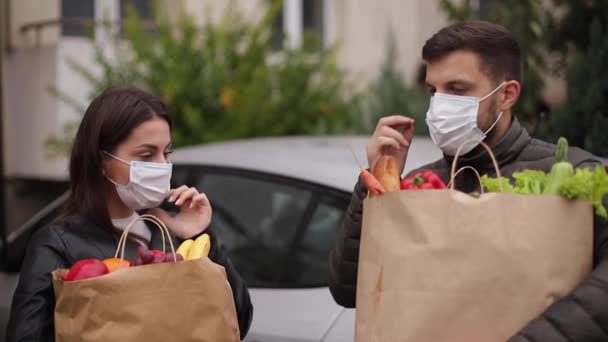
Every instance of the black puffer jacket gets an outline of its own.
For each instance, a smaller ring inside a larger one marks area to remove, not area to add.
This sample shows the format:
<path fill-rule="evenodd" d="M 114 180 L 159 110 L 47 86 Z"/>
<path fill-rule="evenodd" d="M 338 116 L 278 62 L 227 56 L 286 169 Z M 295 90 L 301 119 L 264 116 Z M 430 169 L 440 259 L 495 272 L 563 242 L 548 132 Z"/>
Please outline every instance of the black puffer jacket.
<path fill-rule="evenodd" d="M 7 334 L 7 342 L 21 342 L 30 341 L 35 342 L 54 341 L 53 313 L 55 301 L 50 273 L 57 268 L 69 268 L 76 261 L 89 258 L 103 259 L 113 257 L 119 237 L 115 232 L 97 226 L 93 223 L 80 217 L 70 217 L 36 232 L 29 243 L 21 271 L 18 285 L 13 300 Z M 209 256 L 211 260 L 225 268 L 235 301 L 241 335 L 242 339 L 248 331 L 252 319 L 253 309 L 247 287 L 226 255 L 224 248 L 211 229 L 204 231 L 211 236 L 211 250 Z M 125 252 L 125 258 L 135 260 L 138 243 L 129 238 Z M 162 249 L 161 236 L 156 228 L 150 227 L 152 233 L 150 249 Z M 173 238 L 175 244 L 181 242 Z"/>
<path fill-rule="evenodd" d="M 590 277 L 568 296 L 550 306 L 541 316 L 531 322 L 510 340 L 514 342 L 577 342 L 608 341 L 608 235 L 607 222 L 596 216 L 594 220 L 594 270 Z M 334 248 L 330 255 L 330 273 L 329 288 L 336 302 L 344 307 L 355 308 L 357 274 L 362 217 L 362 202 L 368 192 L 360 179 L 355 187 L 352 198 Z M 549 171 L 554 161 L 555 145 L 532 139 L 515 119 L 508 132 L 493 148 L 499 162 L 503 175 L 510 177 L 514 172 L 525 169 L 535 169 Z M 488 155 L 484 152 L 475 150 L 460 161 L 458 166 L 471 165 L 483 174 L 493 175 L 494 171 Z M 580 149 L 570 148 L 569 159 L 577 167 L 589 167 L 599 163 L 592 155 Z M 456 179 L 456 188 L 466 192 L 479 191 L 479 182 L 472 173 L 464 173 Z M 436 171 L 446 183 L 449 177 L 452 159 L 447 157 L 420 169 Z"/>

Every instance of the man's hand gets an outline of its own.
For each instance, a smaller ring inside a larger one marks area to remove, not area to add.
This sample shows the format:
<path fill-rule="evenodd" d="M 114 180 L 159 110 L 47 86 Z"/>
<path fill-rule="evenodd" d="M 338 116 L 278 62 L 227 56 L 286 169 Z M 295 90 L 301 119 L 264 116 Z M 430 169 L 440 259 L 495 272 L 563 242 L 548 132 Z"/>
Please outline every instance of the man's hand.
<path fill-rule="evenodd" d="M 381 156 L 386 155 L 394 157 L 397 161 L 399 167 L 400 175 L 403 171 L 409 149 L 413 137 L 414 127 L 414 120 L 410 118 L 396 115 L 397 116 L 390 116 L 380 119 L 367 147 L 367 152 L 369 167 L 372 168 Z"/>

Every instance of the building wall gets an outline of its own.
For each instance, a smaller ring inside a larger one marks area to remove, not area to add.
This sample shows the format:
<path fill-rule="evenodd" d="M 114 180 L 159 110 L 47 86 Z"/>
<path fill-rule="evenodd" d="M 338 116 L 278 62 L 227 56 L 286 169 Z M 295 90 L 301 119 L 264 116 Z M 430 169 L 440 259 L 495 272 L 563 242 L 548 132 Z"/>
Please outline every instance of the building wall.
<path fill-rule="evenodd" d="M 93 49 L 85 38 L 75 37 L 61 37 L 59 25 L 48 26 L 40 30 L 40 39 L 36 38 L 35 30 L 22 35 L 21 26 L 38 21 L 58 19 L 60 15 L 60 0 L 39 1 L 33 0 L 10 0 L 11 51 L 3 51 L 3 67 L 4 109 L 3 114 L 5 170 L 5 175 L 10 178 L 35 178 L 53 180 L 61 180 L 67 178 L 67 158 L 50 158 L 44 142 L 50 137 L 62 133 L 65 123 L 79 117 L 82 113 L 60 100 L 49 92 L 49 86 L 55 86 L 83 105 L 87 104 L 87 100 L 90 90 L 89 84 L 68 66 L 68 58 L 94 70 Z M 97 0 L 100 5 L 99 13 L 107 12 L 105 8 L 111 6 L 113 0 Z"/>
<path fill-rule="evenodd" d="M 330 8 L 328 12 L 329 40 L 340 43 L 340 63 L 354 75 L 363 82 L 371 80 L 376 76 L 385 57 L 386 47 L 386 39 L 389 31 L 394 31 L 399 55 L 398 65 L 408 80 L 413 80 L 420 62 L 421 49 L 425 41 L 436 31 L 446 24 L 446 20 L 439 10 L 438 1 L 418 0 L 389 0 L 377 1 L 355 0 L 328 0 Z"/>
<path fill-rule="evenodd" d="M 37 41 L 36 35 L 34 29 L 26 34 L 22 34 L 20 31 L 21 26 L 26 23 L 30 23 L 38 21 L 57 19 L 60 15 L 60 0 L 4 0 L 9 3 L 10 11 L 10 32 L 9 34 L 11 43 L 15 48 L 34 47 Z M 60 36 L 60 29 L 57 27 L 48 27 L 40 31 L 40 42 L 42 46 L 54 46 L 57 42 Z"/>
<path fill-rule="evenodd" d="M 53 84 L 56 78 L 56 47 L 42 47 L 35 49 L 17 49 L 10 55 L 4 59 L 3 69 L 4 107 L 3 123 L 4 133 L 5 171 L 8 176 L 39 177 L 45 178 L 62 171 L 61 163 L 48 161 L 44 156 L 43 144 L 46 137 L 53 133 L 57 122 L 57 102 L 46 90 L 46 86 Z"/>

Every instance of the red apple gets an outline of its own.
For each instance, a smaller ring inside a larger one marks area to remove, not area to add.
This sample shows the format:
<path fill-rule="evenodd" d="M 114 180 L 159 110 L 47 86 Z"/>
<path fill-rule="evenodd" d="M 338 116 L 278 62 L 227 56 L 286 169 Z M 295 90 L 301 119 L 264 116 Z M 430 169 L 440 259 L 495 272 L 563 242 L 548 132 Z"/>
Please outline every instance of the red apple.
<path fill-rule="evenodd" d="M 96 259 L 85 259 L 77 262 L 72 266 L 64 278 L 64 281 L 74 281 L 91 278 L 103 275 L 109 273 L 107 266 L 101 261 Z"/>
<path fill-rule="evenodd" d="M 151 251 L 154 256 L 159 256 L 164 257 L 165 253 L 159 250 L 154 250 L 156 249 L 152 250 Z"/>
<path fill-rule="evenodd" d="M 174 254 L 172 253 L 166 253 L 164 256 L 163 263 L 169 263 L 177 261 L 183 261 L 184 259 L 182 255 L 178 253 Z M 175 258 L 174 256 L 175 255 Z"/>
<path fill-rule="evenodd" d="M 149 250 L 146 246 L 139 246 L 137 249 L 137 254 L 140 259 L 141 257 L 141 265 L 148 264 L 152 263 L 154 256 L 153 252 Z"/>

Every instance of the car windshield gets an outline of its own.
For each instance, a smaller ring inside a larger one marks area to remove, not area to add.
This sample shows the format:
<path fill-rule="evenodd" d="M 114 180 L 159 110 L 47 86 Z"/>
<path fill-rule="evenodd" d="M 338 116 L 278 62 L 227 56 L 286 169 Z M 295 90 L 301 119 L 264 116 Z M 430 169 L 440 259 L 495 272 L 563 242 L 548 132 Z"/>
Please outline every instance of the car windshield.
<path fill-rule="evenodd" d="M 205 192 L 210 199 L 214 212 L 211 226 L 225 245 L 231 259 L 249 286 L 260 288 L 303 288 L 325 286 L 328 273 L 328 255 L 342 220 L 348 202 L 345 194 L 304 185 L 284 179 L 250 174 L 235 174 L 216 172 L 197 173 L 195 185 L 199 190 Z"/>

